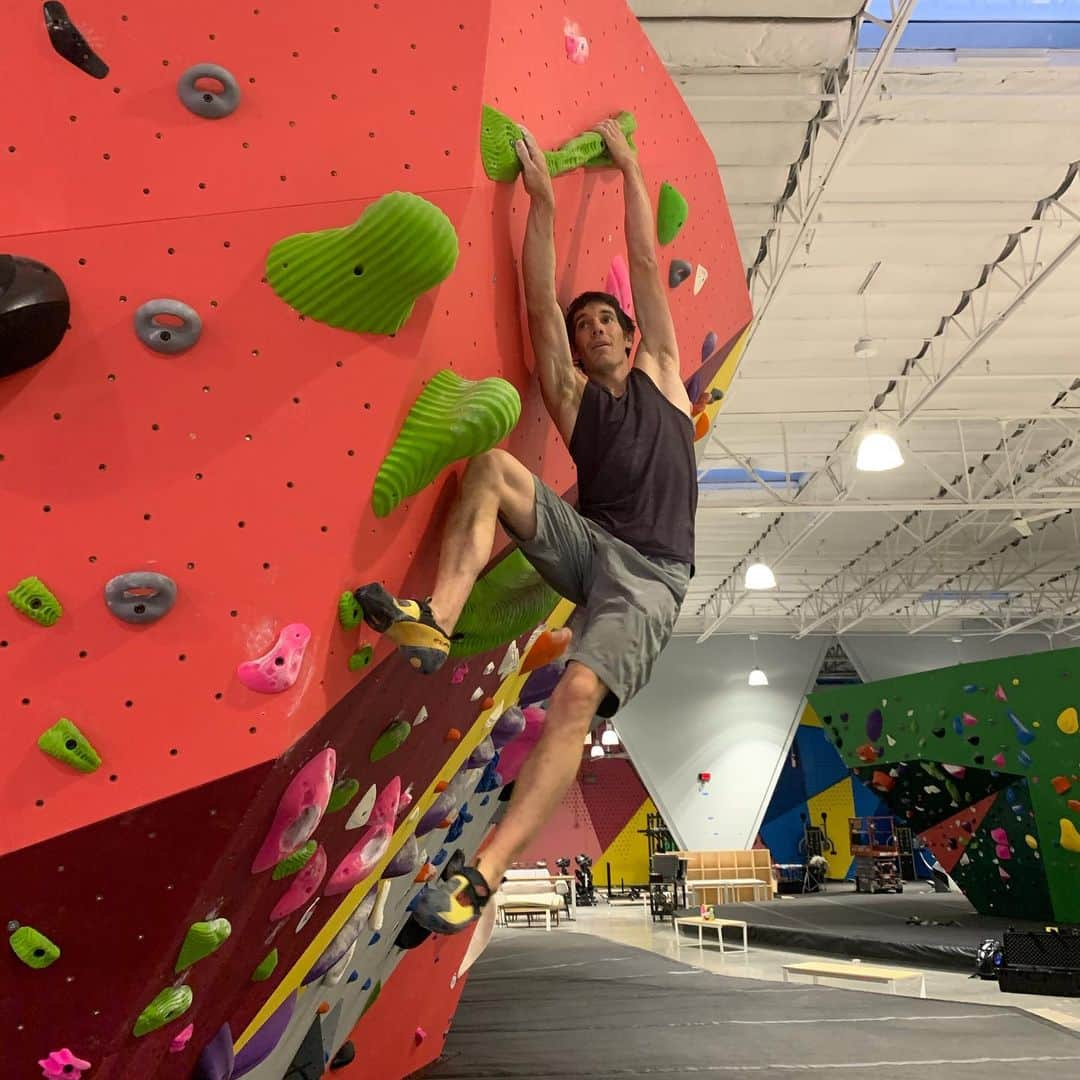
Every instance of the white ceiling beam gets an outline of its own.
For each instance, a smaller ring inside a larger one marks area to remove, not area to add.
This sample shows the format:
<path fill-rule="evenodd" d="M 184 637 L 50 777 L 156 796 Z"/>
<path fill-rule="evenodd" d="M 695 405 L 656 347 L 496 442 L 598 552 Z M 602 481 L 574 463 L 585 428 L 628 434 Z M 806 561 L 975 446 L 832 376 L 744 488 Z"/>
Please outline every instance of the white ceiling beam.
<path fill-rule="evenodd" d="M 912 15 L 917 0 L 890 0 L 891 19 L 886 22 L 861 11 L 855 18 L 846 69 L 847 82 L 836 98 L 836 125 L 832 130 L 834 141 L 831 158 L 817 182 L 812 181 L 816 166 L 813 150 L 798 168 L 796 193 L 799 203 L 798 220 L 790 230 L 783 221 L 783 206 L 767 240 L 768 258 L 751 271 L 751 292 L 759 279 L 767 288 L 758 304 L 748 331 L 742 359 L 734 377 L 738 379 L 740 370 L 744 369 L 756 333 L 774 300 L 796 253 L 852 144 L 852 135 L 858 128 L 863 114 Z M 856 75 L 857 40 L 863 21 L 868 18 L 886 31 L 881 44 L 861 81 Z M 812 146 L 817 146 L 819 131 L 826 129 L 824 123 L 816 122 L 811 127 Z M 776 250 L 781 244 L 785 251 Z"/>
<path fill-rule="evenodd" d="M 990 512 L 1011 513 L 1015 508 L 1023 511 L 1058 510 L 1080 510 L 1080 488 L 1072 498 L 1049 497 L 1040 499 L 1024 498 L 1010 499 L 1008 495 L 980 500 L 950 498 L 859 500 L 850 500 L 842 502 L 812 502 L 802 503 L 792 500 L 784 500 L 784 506 L 779 509 L 775 503 L 727 503 L 719 501 L 720 497 L 706 490 L 699 496 L 699 511 L 715 515 L 774 515 L 778 512 L 789 513 L 877 513 L 888 512 L 909 513 L 923 511 Z"/>

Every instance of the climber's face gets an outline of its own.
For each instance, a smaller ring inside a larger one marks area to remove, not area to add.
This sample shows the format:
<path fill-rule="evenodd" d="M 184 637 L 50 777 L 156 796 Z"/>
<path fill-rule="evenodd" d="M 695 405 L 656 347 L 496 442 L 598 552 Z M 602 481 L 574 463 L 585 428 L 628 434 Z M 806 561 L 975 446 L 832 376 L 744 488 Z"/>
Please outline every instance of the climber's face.
<path fill-rule="evenodd" d="M 572 350 L 574 359 L 581 364 L 587 375 L 606 373 L 626 364 L 629 356 L 630 343 L 619 321 L 616 311 L 608 304 L 601 301 L 593 301 L 583 306 L 574 316 Z"/>

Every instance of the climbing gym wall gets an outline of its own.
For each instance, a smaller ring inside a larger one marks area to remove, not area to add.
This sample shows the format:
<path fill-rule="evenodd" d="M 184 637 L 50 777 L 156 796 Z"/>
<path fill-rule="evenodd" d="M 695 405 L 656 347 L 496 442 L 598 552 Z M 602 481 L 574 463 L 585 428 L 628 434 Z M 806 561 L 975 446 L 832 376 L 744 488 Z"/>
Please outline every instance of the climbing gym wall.
<path fill-rule="evenodd" d="M 824 726 L 811 705 L 806 705 L 762 823 L 759 836 L 777 863 L 805 862 L 804 829 L 807 824 L 823 829 L 826 840 L 823 854 L 828 863 L 828 877 L 835 880 L 846 879 L 852 867 L 848 818 L 855 816 L 873 816 L 892 813 L 878 794 L 850 770 L 828 737 Z"/>
<path fill-rule="evenodd" d="M 517 262 L 528 202 L 513 178 L 509 131 L 520 120 L 555 154 L 559 297 L 605 284 L 622 249 L 621 185 L 594 138 L 565 145 L 605 115 L 628 111 L 653 196 L 668 182 L 666 223 L 687 219 L 659 257 L 689 261 L 696 273 L 670 290 L 689 380 L 712 342 L 733 341 L 750 317 L 736 246 L 713 158 L 643 34 L 621 0 L 598 0 L 579 12 L 561 3 L 363 4 L 326 12 L 294 0 L 259 7 L 194 0 L 177 10 L 106 0 L 14 7 L 5 18 L 12 84 L 32 89 L 6 117 L 0 176 L 0 506 L 3 514 L 0 679 L 8 751 L 0 768 L 0 880 L 5 881 L 0 1039 L 10 1076 L 280 1078 L 307 1054 L 331 1058 L 352 1030 L 359 1040 L 348 1075 L 396 1077 L 435 1058 L 464 971 L 419 938 L 408 908 L 427 879 L 477 851 L 503 803 L 498 754 L 529 722 L 515 707 L 533 629 L 567 614 L 503 538 L 463 617 L 450 665 L 424 679 L 363 627 L 350 590 L 376 579 L 400 595 L 427 595 L 462 458 L 500 443 L 562 493 L 574 487 L 572 466 L 543 410 L 523 332 Z M 427 1023 L 366 1023 L 399 970 Z"/>
<path fill-rule="evenodd" d="M 845 762 L 886 801 L 897 818 L 907 819 L 979 912 L 998 916 L 1080 922 L 1080 738 L 1077 719 L 1080 649 L 1068 649 L 958 666 L 811 694 L 810 701 Z"/>
<path fill-rule="evenodd" d="M 577 778 L 567 791 L 556 813 L 541 832 L 518 858 L 522 867 L 543 861 L 555 873 L 555 859 L 584 853 L 593 859 L 596 882 L 606 885 L 608 865 L 613 883 L 644 884 L 648 882 L 648 847 L 645 836 L 639 830 L 645 830 L 647 814 L 657 812 L 632 764 L 624 758 L 584 760 Z"/>

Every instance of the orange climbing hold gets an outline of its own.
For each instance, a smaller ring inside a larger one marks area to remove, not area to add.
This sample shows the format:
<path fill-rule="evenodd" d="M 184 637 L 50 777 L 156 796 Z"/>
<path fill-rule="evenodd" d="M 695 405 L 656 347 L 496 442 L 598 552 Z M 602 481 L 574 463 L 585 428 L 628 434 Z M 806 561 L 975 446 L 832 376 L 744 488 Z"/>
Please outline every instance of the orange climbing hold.
<path fill-rule="evenodd" d="M 449 785 L 447 781 L 441 780 L 436 783 L 435 788 L 436 792 L 440 793 L 446 790 Z"/>
<path fill-rule="evenodd" d="M 1071 782 L 1066 776 L 1054 776 L 1051 782 L 1055 792 L 1059 795 L 1063 795 L 1071 789 Z"/>
<path fill-rule="evenodd" d="M 495 708 L 495 701 L 493 697 L 487 696 L 482 699 L 481 704 L 481 710 L 486 711 Z"/>
<path fill-rule="evenodd" d="M 888 773 L 880 770 L 875 770 L 872 775 L 872 786 L 879 790 L 887 792 L 892 790 L 897 780 Z"/>
<path fill-rule="evenodd" d="M 864 744 L 856 749 L 856 754 L 862 761 L 871 763 L 877 760 L 878 756 L 877 750 L 871 744 Z"/>
<path fill-rule="evenodd" d="M 525 674 L 546 666 L 561 657 L 568 647 L 569 643 L 568 635 L 560 635 L 561 640 L 557 640 L 551 630 L 544 630 L 537 638 L 523 660 L 520 669 L 520 673 Z"/>
<path fill-rule="evenodd" d="M 450 728 L 447 732 L 444 738 L 446 742 L 457 742 L 461 740 L 462 734 L 460 730 L 456 728 Z"/>
<path fill-rule="evenodd" d="M 324 1001 L 319 1004 L 318 1009 L 318 1013 L 323 1015 L 327 1014 L 330 1010 L 329 1002 Z"/>
<path fill-rule="evenodd" d="M 414 883 L 421 884 L 426 883 L 434 873 L 434 869 L 430 862 L 426 862 L 414 879 Z"/>
<path fill-rule="evenodd" d="M 702 412 L 697 415 L 694 422 L 694 441 L 696 442 L 703 438 L 707 435 L 710 428 L 710 420 L 707 412 Z"/>

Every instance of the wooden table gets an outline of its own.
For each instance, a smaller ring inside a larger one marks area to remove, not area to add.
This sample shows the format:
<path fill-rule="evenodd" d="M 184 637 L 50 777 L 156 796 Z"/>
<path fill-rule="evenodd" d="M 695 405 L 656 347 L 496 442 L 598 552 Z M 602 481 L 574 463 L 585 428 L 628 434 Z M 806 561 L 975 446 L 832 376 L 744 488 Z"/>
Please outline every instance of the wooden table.
<path fill-rule="evenodd" d="M 516 921 L 522 917 L 526 918 L 528 925 L 531 929 L 533 917 L 543 917 L 546 931 L 551 931 L 552 916 L 554 916 L 555 926 L 559 925 L 559 911 L 535 906 L 503 906 L 499 909 L 504 925 L 508 925 L 511 920 Z"/>
<path fill-rule="evenodd" d="M 770 883 L 758 878 L 712 878 L 710 879 L 687 879 L 685 883 L 688 889 L 694 890 L 701 888 L 711 888 L 720 890 L 721 903 L 734 902 L 734 890 L 740 888 L 752 888 L 754 900 L 769 900 L 771 892 Z M 725 892 L 733 898 L 730 902 L 723 899 Z"/>
<path fill-rule="evenodd" d="M 900 981 L 918 980 L 920 989 L 919 997 L 926 998 L 925 973 L 909 969 L 894 968 L 851 962 L 810 961 L 783 966 L 783 982 L 789 982 L 791 974 L 811 975 L 813 984 L 817 985 L 821 977 L 887 984 L 891 984 L 891 993 L 896 994 L 896 984 Z"/>
<path fill-rule="evenodd" d="M 699 946 L 703 951 L 703 929 L 708 926 L 717 928 L 721 955 L 725 952 L 725 948 L 722 931 L 723 926 L 734 926 L 742 929 L 742 947 L 741 952 L 746 953 L 748 949 L 747 934 L 747 925 L 745 921 L 721 918 L 706 919 L 699 916 L 694 917 L 680 917 L 673 920 L 676 938 L 677 951 L 681 949 L 680 926 L 685 925 L 698 927 Z"/>

